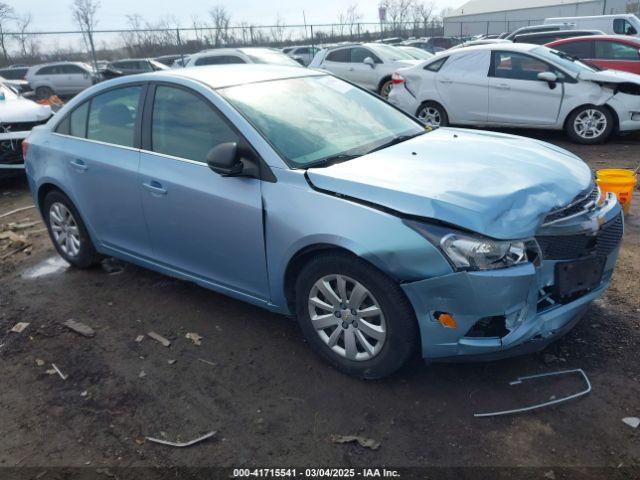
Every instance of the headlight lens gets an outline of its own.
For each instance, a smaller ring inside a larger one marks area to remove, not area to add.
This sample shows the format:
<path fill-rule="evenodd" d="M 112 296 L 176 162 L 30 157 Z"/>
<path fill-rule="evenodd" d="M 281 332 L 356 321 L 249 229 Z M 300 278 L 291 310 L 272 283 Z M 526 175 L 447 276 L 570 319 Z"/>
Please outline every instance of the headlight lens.
<path fill-rule="evenodd" d="M 530 262 L 536 265 L 540 263 L 539 247 L 535 239 L 513 240 L 502 241 L 460 232 L 435 225 L 430 225 L 412 221 L 406 221 L 406 223 L 440 249 L 457 270 L 487 270 L 505 268 Z"/>

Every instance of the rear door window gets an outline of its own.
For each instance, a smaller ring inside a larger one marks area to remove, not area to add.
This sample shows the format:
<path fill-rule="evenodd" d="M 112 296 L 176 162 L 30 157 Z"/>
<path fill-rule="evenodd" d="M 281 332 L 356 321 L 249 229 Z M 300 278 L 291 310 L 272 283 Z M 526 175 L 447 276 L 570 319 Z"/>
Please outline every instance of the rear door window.
<path fill-rule="evenodd" d="M 593 41 L 576 41 L 574 42 L 570 42 L 555 46 L 551 48 L 561 51 L 565 53 L 574 57 L 587 59 L 589 58 L 593 58 Z"/>
<path fill-rule="evenodd" d="M 93 140 L 128 147 L 134 147 L 135 129 L 136 120 L 138 113 L 138 107 L 142 86 L 130 86 L 109 91 L 93 97 L 90 103 L 87 138 Z"/>
<path fill-rule="evenodd" d="M 617 42 L 596 41 L 595 46 L 596 58 L 599 59 L 622 60 L 631 61 L 636 61 L 640 60 L 640 53 L 638 48 L 630 45 Z"/>
<path fill-rule="evenodd" d="M 208 101 L 196 94 L 180 88 L 164 86 L 158 86 L 156 90 L 151 125 L 151 138 L 152 150 L 159 153 L 204 163 L 210 150 L 221 143 L 238 142 L 239 138 L 221 115 Z"/>
<path fill-rule="evenodd" d="M 328 53 L 325 61 L 336 62 L 347 63 L 351 61 L 350 49 L 339 49 L 341 50 L 336 50 Z"/>

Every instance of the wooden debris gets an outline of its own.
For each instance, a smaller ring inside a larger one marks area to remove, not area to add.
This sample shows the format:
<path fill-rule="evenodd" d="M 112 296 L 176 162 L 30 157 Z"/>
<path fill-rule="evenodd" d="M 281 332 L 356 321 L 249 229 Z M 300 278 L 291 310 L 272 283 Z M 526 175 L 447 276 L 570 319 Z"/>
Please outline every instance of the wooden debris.
<path fill-rule="evenodd" d="M 163 346 L 168 347 L 172 344 L 169 340 L 155 332 L 152 331 L 147 334 L 149 337 L 155 340 L 163 345 Z"/>
<path fill-rule="evenodd" d="M 28 322 L 20 322 L 16 324 L 15 324 L 11 330 L 10 331 L 10 332 L 17 333 L 21 333 L 31 324 Z"/>
<path fill-rule="evenodd" d="M 66 327 L 75 332 L 83 336 L 91 338 L 95 336 L 95 331 L 90 327 L 80 322 L 78 322 L 72 319 L 70 319 L 62 323 L 66 326 Z"/>
<path fill-rule="evenodd" d="M 22 207 L 17 209 L 1 214 L 0 213 L 0 218 L 4 218 L 14 214 L 34 208 L 35 208 L 35 205 L 30 205 L 32 206 Z"/>

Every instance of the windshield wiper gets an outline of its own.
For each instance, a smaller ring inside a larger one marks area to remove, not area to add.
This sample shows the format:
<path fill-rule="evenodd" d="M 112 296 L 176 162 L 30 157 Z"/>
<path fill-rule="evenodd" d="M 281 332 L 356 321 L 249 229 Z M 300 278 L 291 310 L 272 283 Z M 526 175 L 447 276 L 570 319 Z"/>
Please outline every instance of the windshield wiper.
<path fill-rule="evenodd" d="M 342 153 L 340 154 L 332 155 L 316 162 L 306 165 L 305 168 L 323 168 L 339 163 L 363 156 L 360 154 L 346 154 Z"/>
<path fill-rule="evenodd" d="M 424 134 L 428 132 L 426 130 L 417 133 L 417 134 L 406 135 L 402 135 L 395 137 L 391 140 L 380 145 L 367 152 L 366 154 L 371 153 L 393 146 L 411 139 Z"/>

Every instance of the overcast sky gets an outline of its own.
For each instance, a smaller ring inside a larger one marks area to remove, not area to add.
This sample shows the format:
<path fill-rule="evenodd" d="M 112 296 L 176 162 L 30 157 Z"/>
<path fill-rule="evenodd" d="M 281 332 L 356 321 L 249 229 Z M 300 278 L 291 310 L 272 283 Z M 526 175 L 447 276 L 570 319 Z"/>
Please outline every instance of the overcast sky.
<path fill-rule="evenodd" d="M 231 15 L 233 23 L 244 21 L 260 25 L 272 24 L 279 14 L 287 23 L 303 23 L 303 9 L 308 23 L 329 23 L 337 21 L 338 13 L 352 3 L 357 3 L 365 21 L 377 21 L 378 0 L 286 0 L 232 0 L 219 3 L 224 5 Z M 98 27 L 104 29 L 125 27 L 125 14 L 139 13 L 153 21 L 167 15 L 173 15 L 186 26 L 190 25 L 192 16 L 196 15 L 202 19 L 208 16 L 207 12 L 217 1 L 189 0 L 101 0 L 101 6 L 98 13 L 99 22 Z M 74 28 L 71 19 L 70 8 L 71 0 L 3 0 L 20 13 L 30 12 L 33 16 L 33 29 L 44 30 L 66 30 Z M 466 0 L 434 0 L 438 9 L 446 7 L 459 7 Z"/>

